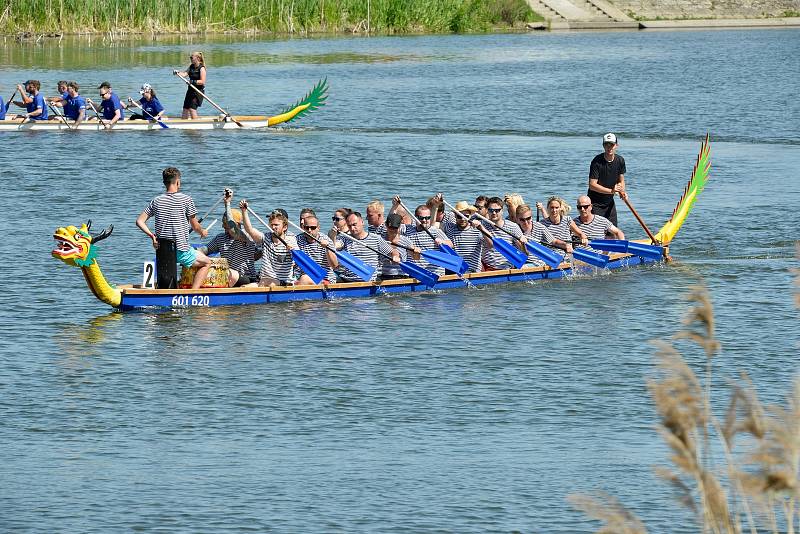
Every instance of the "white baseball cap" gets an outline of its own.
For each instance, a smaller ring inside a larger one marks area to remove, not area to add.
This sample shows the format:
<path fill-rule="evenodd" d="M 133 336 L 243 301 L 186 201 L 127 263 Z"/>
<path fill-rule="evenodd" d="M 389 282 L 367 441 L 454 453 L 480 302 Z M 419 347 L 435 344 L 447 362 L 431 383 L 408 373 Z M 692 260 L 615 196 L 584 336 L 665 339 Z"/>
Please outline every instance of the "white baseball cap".
<path fill-rule="evenodd" d="M 613 133 L 608 133 L 603 136 L 603 143 L 610 143 L 617 144 L 617 136 Z"/>
<path fill-rule="evenodd" d="M 146 83 L 142 85 L 140 90 L 140 94 L 143 94 L 147 91 L 151 91 L 152 89 L 151 85 L 147 83 Z"/>

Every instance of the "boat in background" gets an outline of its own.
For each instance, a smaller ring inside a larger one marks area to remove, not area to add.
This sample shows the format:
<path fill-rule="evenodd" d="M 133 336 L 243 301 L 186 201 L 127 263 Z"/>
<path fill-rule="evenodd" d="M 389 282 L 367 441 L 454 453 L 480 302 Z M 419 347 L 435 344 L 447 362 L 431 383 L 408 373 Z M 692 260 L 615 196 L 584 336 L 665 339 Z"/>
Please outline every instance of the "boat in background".
<path fill-rule="evenodd" d="M 168 129 L 189 130 L 210 130 L 272 127 L 298 119 L 322 107 L 327 99 L 328 84 L 327 79 L 323 79 L 314 86 L 305 97 L 279 114 L 272 116 L 249 115 L 217 116 L 202 116 L 196 119 L 163 118 L 162 122 Z M 105 125 L 96 120 L 86 120 L 76 127 L 73 122 L 57 118 L 52 120 L 22 122 L 21 118 L 0 120 L 0 131 L 26 131 L 55 130 L 106 131 Z M 111 130 L 161 130 L 165 128 L 155 121 L 139 120 L 123 120 L 116 123 Z"/>
<path fill-rule="evenodd" d="M 112 285 L 104 277 L 97 262 L 97 243 L 111 235 L 112 226 L 97 235 L 90 234 L 91 222 L 79 228 L 72 226 L 58 228 L 53 235 L 57 245 L 50 255 L 69 265 L 79 267 L 90 290 L 101 301 L 121 311 L 155 308 L 172 308 L 256 304 L 268 304 L 291 301 L 365 297 L 385 294 L 406 293 L 546 279 L 557 279 L 578 272 L 590 273 L 597 269 L 577 261 L 563 263 L 557 267 L 527 267 L 439 277 L 432 288 L 412 278 L 407 278 L 375 282 L 360 282 L 265 288 L 261 287 L 181 289 L 151 289 L 138 285 Z M 668 247 L 687 217 L 709 177 L 710 163 L 709 139 L 707 135 L 697 159 L 692 175 L 672 215 L 656 235 L 658 245 L 663 246 L 663 257 L 633 252 L 611 253 L 606 268 L 613 270 L 662 261 L 669 258 Z M 650 243 L 643 240 L 638 243 Z"/>

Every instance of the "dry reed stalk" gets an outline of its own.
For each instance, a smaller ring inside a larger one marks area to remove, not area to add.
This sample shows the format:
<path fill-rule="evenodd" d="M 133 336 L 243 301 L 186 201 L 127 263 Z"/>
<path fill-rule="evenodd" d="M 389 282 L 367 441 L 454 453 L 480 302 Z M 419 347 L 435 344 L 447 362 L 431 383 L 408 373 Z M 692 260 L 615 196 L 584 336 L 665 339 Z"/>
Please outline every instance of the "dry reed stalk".
<path fill-rule="evenodd" d="M 596 496 L 580 495 L 571 495 L 567 498 L 575 508 L 579 509 L 591 518 L 603 523 L 601 529 L 596 531 L 597 534 L 647 534 L 646 527 L 633 512 L 624 507 L 615 497 L 601 493 Z"/>

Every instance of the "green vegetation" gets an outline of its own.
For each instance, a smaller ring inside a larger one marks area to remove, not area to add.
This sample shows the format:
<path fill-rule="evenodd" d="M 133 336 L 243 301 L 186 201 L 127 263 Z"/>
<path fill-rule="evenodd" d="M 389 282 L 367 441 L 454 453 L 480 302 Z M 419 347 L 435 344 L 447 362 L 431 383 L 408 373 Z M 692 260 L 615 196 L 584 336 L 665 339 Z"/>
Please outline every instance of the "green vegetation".
<path fill-rule="evenodd" d="M 216 32 L 332 33 L 343 32 L 366 33 L 473 32 L 543 20 L 530 10 L 525 0 L 218 0 L 58 0 L 0 0 L 0 32 L 8 34 L 82 33 L 111 32 L 118 35 L 129 33 Z"/>
<path fill-rule="evenodd" d="M 713 399 L 720 400 L 720 396 L 711 394 L 712 362 L 721 347 L 714 334 L 714 317 L 712 303 L 706 290 L 698 288 L 689 297 L 694 305 L 685 321 L 686 327 L 675 335 L 675 339 L 687 340 L 699 345 L 706 359 L 704 378 L 697 374 L 671 341 L 658 341 L 658 373 L 648 384 L 660 419 L 659 432 L 669 448 L 672 468 L 658 467 L 655 471 L 675 492 L 678 499 L 695 517 L 699 532 L 716 534 L 771 533 L 794 533 L 800 531 L 800 376 L 790 384 L 786 405 L 763 406 L 746 374 L 737 382 L 731 381 L 731 392 L 727 410 L 713 407 Z M 647 534 L 645 524 L 614 497 L 607 495 L 571 495 L 572 504 L 603 524 L 598 533 Z"/>

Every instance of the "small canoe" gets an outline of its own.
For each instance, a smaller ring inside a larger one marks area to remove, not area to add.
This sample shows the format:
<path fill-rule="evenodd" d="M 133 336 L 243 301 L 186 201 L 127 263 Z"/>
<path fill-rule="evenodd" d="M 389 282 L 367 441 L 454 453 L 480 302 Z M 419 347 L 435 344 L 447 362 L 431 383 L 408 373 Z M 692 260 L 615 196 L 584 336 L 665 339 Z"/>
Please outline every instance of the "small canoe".
<path fill-rule="evenodd" d="M 372 282 L 337 283 L 333 284 L 266 288 L 234 288 L 212 287 L 197 289 L 151 289 L 133 285 L 116 286 L 106 281 L 97 262 L 97 243 L 111 234 L 111 227 L 96 235 L 90 233 L 91 222 L 80 227 L 70 226 L 58 228 L 53 235 L 57 245 L 50 255 L 71 266 L 80 267 L 91 292 L 101 301 L 123 311 L 158 308 L 204 307 L 253 304 L 268 304 L 306 300 L 325 300 L 341 298 L 373 297 L 378 295 L 462 288 L 495 284 L 555 279 L 577 274 L 591 274 L 599 269 L 577 261 L 572 264 L 564 262 L 556 267 L 527 267 L 458 275 L 446 275 L 439 278 L 432 288 L 412 278 Z M 668 246 L 683 223 L 708 179 L 710 166 L 710 150 L 706 136 L 690 180 L 671 217 L 657 234 L 659 246 L 633 246 L 634 241 L 626 244 L 623 252 L 610 252 L 608 262 L 604 269 L 617 270 L 661 261 L 669 258 Z M 662 250 L 662 256 L 650 254 L 651 249 Z M 647 254 L 639 253 L 639 249 L 647 249 Z"/>
<path fill-rule="evenodd" d="M 223 116 L 202 116 L 194 120 L 174 118 L 166 118 L 162 121 L 168 129 L 185 130 L 213 130 L 251 128 L 264 128 L 287 123 L 310 113 L 324 105 L 327 98 L 328 85 L 326 80 L 321 80 L 305 97 L 275 116 L 247 115 L 234 115 L 233 119 Z M 31 121 L 23 122 L 23 118 L 0 120 L 0 131 L 58 131 L 62 130 L 105 131 L 105 126 L 95 119 L 85 121 L 76 128 L 73 122 L 55 118 L 45 121 Z M 165 130 L 159 123 L 143 120 L 123 120 L 116 123 L 111 130 Z M 90 117 L 92 113 L 86 113 Z"/>

